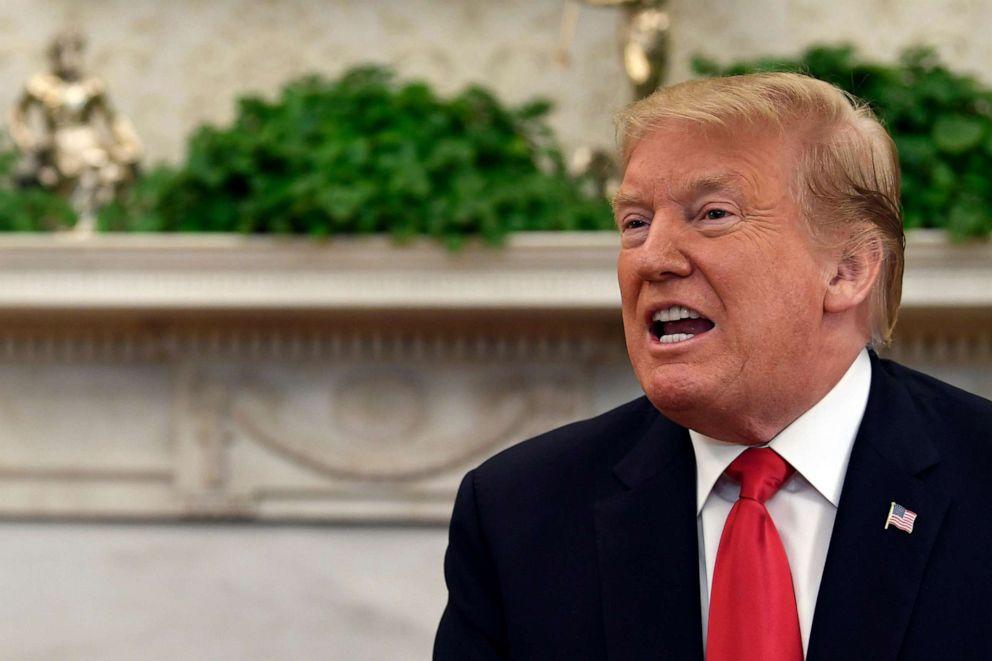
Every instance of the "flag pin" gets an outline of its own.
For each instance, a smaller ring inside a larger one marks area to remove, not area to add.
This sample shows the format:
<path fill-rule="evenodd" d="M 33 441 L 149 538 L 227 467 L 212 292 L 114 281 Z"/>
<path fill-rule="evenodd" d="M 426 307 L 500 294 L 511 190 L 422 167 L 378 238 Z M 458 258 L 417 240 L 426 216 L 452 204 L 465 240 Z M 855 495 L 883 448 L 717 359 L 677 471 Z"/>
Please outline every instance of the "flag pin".
<path fill-rule="evenodd" d="M 884 529 L 888 529 L 891 525 L 909 534 L 912 533 L 915 520 L 918 517 L 916 513 L 893 501 L 890 506 Z"/>

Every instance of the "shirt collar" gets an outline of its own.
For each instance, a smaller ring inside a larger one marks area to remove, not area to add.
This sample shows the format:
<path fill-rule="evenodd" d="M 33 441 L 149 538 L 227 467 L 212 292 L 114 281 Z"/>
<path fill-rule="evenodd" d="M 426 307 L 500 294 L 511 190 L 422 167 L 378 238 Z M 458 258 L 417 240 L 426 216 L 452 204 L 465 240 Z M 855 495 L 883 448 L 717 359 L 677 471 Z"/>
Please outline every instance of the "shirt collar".
<path fill-rule="evenodd" d="M 820 401 L 785 428 L 767 444 L 786 460 L 822 495 L 834 506 L 838 506 L 852 446 L 866 408 L 871 378 L 871 365 L 867 350 L 862 350 L 841 379 Z M 715 483 L 734 459 L 745 450 L 748 446 L 716 440 L 690 429 L 689 432 L 695 454 L 697 470 L 697 515 L 701 510 Z"/>

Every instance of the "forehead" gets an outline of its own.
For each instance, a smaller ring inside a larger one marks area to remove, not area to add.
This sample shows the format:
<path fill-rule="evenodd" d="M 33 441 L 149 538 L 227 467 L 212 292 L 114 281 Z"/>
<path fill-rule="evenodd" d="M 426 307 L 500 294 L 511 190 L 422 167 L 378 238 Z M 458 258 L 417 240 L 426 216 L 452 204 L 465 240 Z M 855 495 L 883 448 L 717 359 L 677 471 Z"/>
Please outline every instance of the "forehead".
<path fill-rule="evenodd" d="M 724 126 L 705 127 L 685 122 L 670 122 L 649 131 L 632 146 L 618 200 L 648 193 L 674 196 L 717 189 L 731 189 L 758 194 L 770 188 L 778 190 L 791 187 L 796 172 L 795 143 L 781 133 L 744 126 Z"/>

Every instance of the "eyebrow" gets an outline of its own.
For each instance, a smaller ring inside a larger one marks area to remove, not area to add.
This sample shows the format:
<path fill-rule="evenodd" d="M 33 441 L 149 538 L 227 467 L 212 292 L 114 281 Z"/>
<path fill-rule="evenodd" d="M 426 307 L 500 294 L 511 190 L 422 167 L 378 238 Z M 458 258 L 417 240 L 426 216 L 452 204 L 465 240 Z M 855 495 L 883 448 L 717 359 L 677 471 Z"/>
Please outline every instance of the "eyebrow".
<path fill-rule="evenodd" d="M 613 197 L 611 205 L 614 213 L 615 214 L 620 206 L 627 205 L 634 205 L 643 204 L 642 200 L 642 196 L 637 193 L 632 193 L 620 190 Z"/>
<path fill-rule="evenodd" d="M 679 203 L 709 193 L 720 191 L 728 191 L 733 193 L 740 194 L 746 182 L 745 178 L 736 172 L 725 172 L 695 176 L 691 175 L 677 179 L 669 188 L 667 197 Z M 612 207 L 615 214 L 622 205 L 645 205 L 644 196 L 638 192 L 631 192 L 620 190 L 613 196 Z"/>

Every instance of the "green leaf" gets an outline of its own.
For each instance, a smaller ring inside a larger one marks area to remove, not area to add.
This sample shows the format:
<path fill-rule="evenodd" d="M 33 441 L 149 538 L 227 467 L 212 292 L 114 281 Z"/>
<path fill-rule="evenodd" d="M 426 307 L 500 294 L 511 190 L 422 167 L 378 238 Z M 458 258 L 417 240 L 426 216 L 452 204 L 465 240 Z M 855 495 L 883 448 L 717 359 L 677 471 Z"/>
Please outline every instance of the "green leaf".
<path fill-rule="evenodd" d="M 966 197 L 955 204 L 948 214 L 948 221 L 947 228 L 953 238 L 960 240 L 989 233 L 989 215 L 979 205 L 979 201 L 973 198 Z"/>
<path fill-rule="evenodd" d="M 935 145 L 942 151 L 953 154 L 959 154 L 974 148 L 980 144 L 986 136 L 987 130 L 987 122 L 980 118 L 956 114 L 948 114 L 939 116 L 934 126 L 932 134 Z"/>

